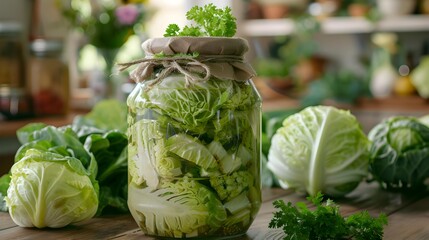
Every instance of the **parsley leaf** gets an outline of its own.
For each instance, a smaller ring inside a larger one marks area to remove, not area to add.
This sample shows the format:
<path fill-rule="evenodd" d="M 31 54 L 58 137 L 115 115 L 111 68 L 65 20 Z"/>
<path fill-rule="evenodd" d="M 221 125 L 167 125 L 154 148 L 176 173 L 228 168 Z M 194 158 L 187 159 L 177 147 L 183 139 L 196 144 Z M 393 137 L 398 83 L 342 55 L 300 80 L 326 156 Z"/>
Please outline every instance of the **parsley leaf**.
<path fill-rule="evenodd" d="M 176 35 L 178 35 L 180 31 L 180 27 L 176 24 L 169 24 L 165 32 L 164 37 L 178 36 Z"/>
<path fill-rule="evenodd" d="M 293 207 L 291 202 L 286 203 L 282 200 L 277 200 L 273 202 L 274 207 L 280 211 L 275 212 L 273 217 L 269 224 L 269 228 L 282 228 L 286 235 L 284 240 L 294 240 L 307 239 L 311 240 L 321 239 L 325 240 L 332 239 L 345 239 L 368 240 L 381 240 L 383 236 L 383 228 L 387 223 L 387 218 L 385 214 L 380 214 L 379 218 L 374 218 L 366 211 L 359 212 L 346 218 L 342 217 L 339 210 L 339 206 L 329 199 L 323 204 L 323 196 L 320 192 L 314 196 L 306 198 L 315 205 L 316 209 L 312 211 L 307 207 L 305 203 L 301 202 L 296 203 Z"/>
<path fill-rule="evenodd" d="M 186 14 L 187 20 L 193 21 L 194 25 L 186 26 L 181 30 L 177 24 L 170 24 L 167 28 L 164 37 L 181 36 L 209 36 L 228 37 L 232 37 L 235 35 L 237 26 L 236 25 L 236 18 L 232 14 L 231 7 L 225 7 L 224 9 L 218 8 L 211 3 L 202 7 L 196 6 L 192 7 Z"/>

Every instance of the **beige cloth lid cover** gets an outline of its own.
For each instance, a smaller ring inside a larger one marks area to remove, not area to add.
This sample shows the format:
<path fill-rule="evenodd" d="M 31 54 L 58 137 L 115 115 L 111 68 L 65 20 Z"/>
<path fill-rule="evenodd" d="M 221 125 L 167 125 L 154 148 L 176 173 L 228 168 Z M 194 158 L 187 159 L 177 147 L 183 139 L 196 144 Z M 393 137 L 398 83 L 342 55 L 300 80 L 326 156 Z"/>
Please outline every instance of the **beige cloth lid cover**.
<path fill-rule="evenodd" d="M 241 38 L 211 37 L 171 37 L 167 38 L 155 38 L 146 40 L 141 46 L 145 52 L 146 56 L 145 60 L 150 59 L 161 61 L 164 58 L 154 57 L 155 54 L 162 54 L 166 56 L 180 56 L 180 54 L 186 54 L 191 55 L 198 52 L 198 56 L 195 60 L 208 67 L 210 76 L 223 80 L 228 80 L 245 81 L 256 75 L 254 70 L 251 65 L 244 61 L 243 56 L 249 49 L 247 41 Z M 208 69 L 198 65 L 181 63 L 181 67 L 185 68 L 188 72 L 206 74 Z M 147 62 L 142 62 L 144 68 L 146 68 L 143 74 L 133 76 L 135 81 L 144 81 L 153 69 L 148 69 Z"/>

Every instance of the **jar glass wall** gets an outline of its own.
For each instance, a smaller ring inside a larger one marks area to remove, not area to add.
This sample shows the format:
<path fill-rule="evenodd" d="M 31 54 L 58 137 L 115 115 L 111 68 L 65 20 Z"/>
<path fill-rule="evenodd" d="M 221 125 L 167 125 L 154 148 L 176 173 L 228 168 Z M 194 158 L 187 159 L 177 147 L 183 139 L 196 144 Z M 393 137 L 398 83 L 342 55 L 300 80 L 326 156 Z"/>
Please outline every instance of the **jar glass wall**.
<path fill-rule="evenodd" d="M 138 83 L 129 96 L 127 102 L 129 108 L 128 125 L 129 142 L 128 153 L 129 178 L 128 191 L 128 206 L 135 220 L 145 234 L 158 237 L 181 238 L 227 238 L 245 234 L 253 221 L 260 207 L 261 201 L 260 161 L 261 153 L 261 99 L 251 80 L 229 79 L 221 79 L 213 75 L 203 80 L 193 80 L 191 71 L 184 73 L 177 70 L 167 74 L 159 72 L 150 79 Z"/>

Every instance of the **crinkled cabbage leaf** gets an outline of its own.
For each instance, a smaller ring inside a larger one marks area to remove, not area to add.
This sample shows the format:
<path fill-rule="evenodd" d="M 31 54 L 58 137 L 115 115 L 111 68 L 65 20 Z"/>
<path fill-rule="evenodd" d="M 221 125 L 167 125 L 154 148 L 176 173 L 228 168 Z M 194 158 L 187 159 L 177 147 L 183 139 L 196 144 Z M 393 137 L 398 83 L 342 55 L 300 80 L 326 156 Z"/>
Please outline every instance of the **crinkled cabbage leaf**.
<path fill-rule="evenodd" d="M 185 129 L 194 133 L 205 133 L 206 127 L 220 109 L 239 110 L 249 109 L 256 102 L 251 85 L 239 83 L 232 81 L 215 80 L 193 83 L 191 90 L 184 77 L 180 75 L 172 75 L 167 77 L 161 82 L 149 90 L 143 90 L 143 88 L 137 87 L 128 99 L 128 105 L 133 109 L 151 109 L 148 117 L 152 117 L 163 122 L 163 125 L 174 124 L 177 129 Z"/>
<path fill-rule="evenodd" d="M 115 130 L 126 133 L 127 129 L 127 107 L 124 102 L 113 99 L 109 99 L 107 100 L 99 101 L 93 108 L 90 112 L 85 115 L 80 115 L 76 116 L 73 120 L 73 126 L 77 129 L 81 130 L 91 128 L 95 128 L 100 129 L 106 131 Z"/>
<path fill-rule="evenodd" d="M 226 84 L 230 85 L 233 81 L 210 81 L 193 84 L 191 92 L 186 85 L 185 78 L 181 76 L 173 76 L 166 78 L 154 88 L 147 92 L 148 102 L 162 115 L 166 114 L 175 120 L 181 123 L 191 129 L 203 126 L 215 115 L 217 111 L 230 97 L 232 93 L 225 90 L 230 88 L 228 87 L 221 86 Z"/>
<path fill-rule="evenodd" d="M 429 177 L 429 127 L 421 123 L 418 118 L 410 117 L 398 117 L 400 116 L 387 119 L 378 124 L 370 131 L 369 138 L 372 142 L 370 149 L 370 170 L 374 178 L 381 183 L 382 188 L 405 190 L 418 190 L 426 188 L 426 181 Z"/>

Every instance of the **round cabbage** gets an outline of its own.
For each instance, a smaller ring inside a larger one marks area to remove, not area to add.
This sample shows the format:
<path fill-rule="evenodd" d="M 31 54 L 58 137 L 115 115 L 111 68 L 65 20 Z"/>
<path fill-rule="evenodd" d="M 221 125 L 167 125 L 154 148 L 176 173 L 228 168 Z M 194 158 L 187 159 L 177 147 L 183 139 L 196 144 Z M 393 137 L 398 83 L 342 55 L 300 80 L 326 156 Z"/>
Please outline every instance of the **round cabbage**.
<path fill-rule="evenodd" d="M 11 181 L 7 192 L 6 203 L 9 209 L 10 216 L 17 225 L 24 227 L 33 227 L 42 228 L 47 227 L 56 228 L 63 227 L 69 224 L 90 219 L 95 215 L 98 207 L 98 184 L 92 180 L 89 174 L 78 159 L 71 157 L 65 157 L 61 155 L 49 152 L 44 152 L 34 149 L 29 149 L 20 161 L 14 164 L 11 170 Z"/>
<path fill-rule="evenodd" d="M 382 188 L 390 190 L 402 190 L 406 191 L 413 190 L 419 191 L 427 189 L 429 176 L 429 127 L 422 123 L 419 119 L 414 117 L 396 116 L 384 120 L 374 127 L 369 133 L 369 138 L 372 143 L 370 149 L 370 171 L 373 176 L 380 184 Z"/>
<path fill-rule="evenodd" d="M 272 143 L 269 151 L 267 167 L 271 170 L 278 179 L 280 184 L 284 188 L 290 188 L 313 195 L 319 192 L 331 196 L 342 196 L 353 190 L 367 176 L 369 161 L 368 153 L 369 141 L 355 117 L 348 111 L 325 106 L 308 107 L 300 112 L 290 116 L 284 120 L 283 124 L 272 138 Z"/>

